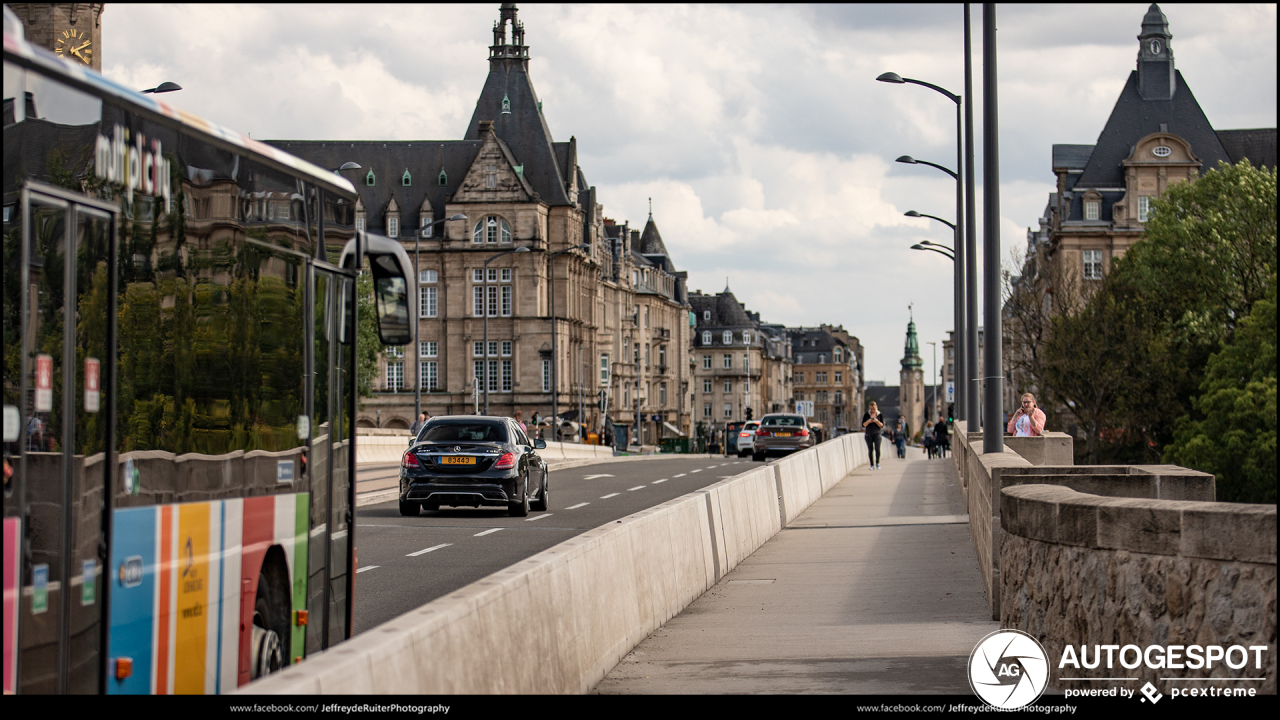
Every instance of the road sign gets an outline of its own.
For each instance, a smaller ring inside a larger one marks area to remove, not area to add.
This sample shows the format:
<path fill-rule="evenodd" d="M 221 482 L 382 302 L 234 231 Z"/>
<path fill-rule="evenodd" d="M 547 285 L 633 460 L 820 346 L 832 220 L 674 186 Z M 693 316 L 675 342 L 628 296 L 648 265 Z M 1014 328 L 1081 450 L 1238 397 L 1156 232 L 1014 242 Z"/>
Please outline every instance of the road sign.
<path fill-rule="evenodd" d="M 796 401 L 796 412 L 805 417 L 813 417 L 814 413 L 814 405 L 813 401 Z"/>
<path fill-rule="evenodd" d="M 955 395 L 954 381 L 949 381 L 946 385 L 946 401 L 950 403 L 955 401 L 954 395 Z"/>

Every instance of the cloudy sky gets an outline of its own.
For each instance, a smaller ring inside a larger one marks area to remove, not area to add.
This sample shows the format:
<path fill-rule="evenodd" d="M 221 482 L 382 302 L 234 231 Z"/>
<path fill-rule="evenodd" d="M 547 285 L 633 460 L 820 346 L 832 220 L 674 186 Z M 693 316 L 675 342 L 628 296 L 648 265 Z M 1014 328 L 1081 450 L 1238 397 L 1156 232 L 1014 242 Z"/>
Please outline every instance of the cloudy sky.
<path fill-rule="evenodd" d="M 963 91 L 961 5 L 832 6 L 522 5 L 533 80 L 555 140 L 577 136 L 580 162 L 610 218 L 643 225 L 651 197 L 656 220 L 677 266 L 690 272 L 689 288 L 718 293 L 727 284 L 744 304 L 768 321 L 795 325 L 840 324 L 863 340 L 868 378 L 896 385 L 911 302 L 927 372 L 932 372 L 931 348 L 952 326 L 951 264 L 938 254 L 910 250 L 920 240 L 950 242 L 949 230 L 935 221 L 902 217 L 908 209 L 952 219 L 955 184 L 937 169 L 893 163 L 900 154 L 955 166 L 954 104 L 926 88 L 874 82 L 885 70 Z M 103 69 L 109 77 L 141 89 L 171 79 L 186 88 L 165 100 L 258 139 L 461 139 L 484 81 L 497 5 L 111 5 L 103 13 Z M 1026 227 L 1036 225 L 1053 186 L 1050 157 L 1052 143 L 1094 143 L 1135 63 L 1144 4 L 1088 5 L 999 5 L 998 11 L 1002 256 L 1025 244 Z M 1276 127 L 1276 5 L 1162 5 L 1171 25 L 1173 57 L 1210 121 L 1218 129 Z M 981 11 L 974 5 L 975 95 L 981 95 Z M 982 185 L 981 97 L 975 103 L 977 182 Z"/>

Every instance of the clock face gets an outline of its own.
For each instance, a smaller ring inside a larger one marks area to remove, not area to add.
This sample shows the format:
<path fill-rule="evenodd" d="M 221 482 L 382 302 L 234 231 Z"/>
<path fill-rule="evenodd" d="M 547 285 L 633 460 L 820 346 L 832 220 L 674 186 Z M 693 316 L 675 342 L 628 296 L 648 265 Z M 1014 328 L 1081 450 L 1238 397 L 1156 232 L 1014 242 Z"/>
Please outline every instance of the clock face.
<path fill-rule="evenodd" d="M 92 57 L 92 42 L 88 33 L 83 33 L 73 28 L 62 32 L 60 36 L 55 38 L 55 52 L 65 58 L 78 60 L 86 65 L 90 65 Z"/>
<path fill-rule="evenodd" d="M 1157 40 L 1152 40 L 1150 44 L 1150 49 L 1151 53 L 1155 55 L 1159 55 L 1161 51 L 1161 43 Z"/>

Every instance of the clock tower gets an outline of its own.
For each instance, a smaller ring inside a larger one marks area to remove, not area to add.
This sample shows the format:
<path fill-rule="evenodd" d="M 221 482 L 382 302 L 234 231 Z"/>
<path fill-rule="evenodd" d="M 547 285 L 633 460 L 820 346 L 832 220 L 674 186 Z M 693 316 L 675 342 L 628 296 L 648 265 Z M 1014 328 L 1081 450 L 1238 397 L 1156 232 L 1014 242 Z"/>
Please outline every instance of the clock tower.
<path fill-rule="evenodd" d="M 8 3 L 9 8 L 23 21 L 25 37 L 28 41 L 74 61 L 79 62 L 101 73 L 101 17 L 104 7 L 103 3 Z"/>
<path fill-rule="evenodd" d="M 1169 30 L 1168 20 L 1157 4 L 1152 4 L 1143 19 L 1141 32 L 1138 37 L 1140 44 L 1138 59 L 1138 88 L 1140 96 L 1145 100 L 1171 100 L 1176 90 L 1176 80 L 1173 53 L 1170 42 L 1172 36 Z"/>

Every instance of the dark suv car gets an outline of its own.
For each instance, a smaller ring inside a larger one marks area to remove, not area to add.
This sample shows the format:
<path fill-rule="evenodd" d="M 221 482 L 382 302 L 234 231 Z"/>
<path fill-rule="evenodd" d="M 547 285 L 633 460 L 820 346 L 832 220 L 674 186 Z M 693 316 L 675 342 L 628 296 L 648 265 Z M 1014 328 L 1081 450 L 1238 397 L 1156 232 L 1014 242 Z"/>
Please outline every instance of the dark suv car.
<path fill-rule="evenodd" d="M 753 448 L 753 461 L 763 461 L 767 455 L 784 455 L 813 446 L 815 441 L 814 434 L 811 430 L 805 417 L 801 415 L 791 414 L 768 414 L 761 418 L 759 427 L 756 432 Z"/>
<path fill-rule="evenodd" d="M 457 507 L 506 506 L 512 516 L 525 517 L 531 509 L 545 511 L 550 506 L 547 467 L 537 451 L 546 447 L 546 441 L 530 439 L 518 423 L 508 418 L 475 416 L 444 416 L 430 419 L 418 434 L 413 445 L 402 457 L 400 476 L 399 508 L 402 515 L 416 516 L 422 508 L 437 510 L 443 505 Z"/>

